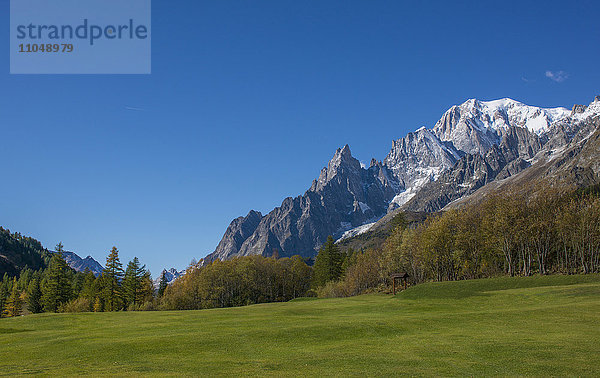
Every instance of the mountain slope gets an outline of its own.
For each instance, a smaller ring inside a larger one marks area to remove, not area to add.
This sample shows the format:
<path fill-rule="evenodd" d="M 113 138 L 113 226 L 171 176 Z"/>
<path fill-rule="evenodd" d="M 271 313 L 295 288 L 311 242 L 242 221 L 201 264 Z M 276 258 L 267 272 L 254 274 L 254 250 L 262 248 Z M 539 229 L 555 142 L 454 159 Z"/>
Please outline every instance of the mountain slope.
<path fill-rule="evenodd" d="M 502 140 L 499 145 L 493 144 L 485 154 L 468 154 L 459 160 L 456 165 L 442 174 L 439 179 L 423 186 L 415 196 L 402 207 L 406 210 L 431 212 L 440 210 L 447 204 L 457 199 L 470 194 L 498 178 L 504 178 L 515 174 L 529 167 L 530 161 L 542 148 L 541 139 L 534 133 L 524 128 L 512 126 L 502 132 Z"/>
<path fill-rule="evenodd" d="M 541 183 L 555 186 L 571 188 L 580 188 L 600 184 L 600 96 L 597 96 L 594 101 L 587 107 L 579 105 L 574 107 L 570 121 L 555 125 L 556 131 L 553 137 L 536 156 L 532 165 L 527 169 L 512 176 L 496 180 L 471 194 L 448 204 L 446 208 L 457 207 L 466 204 L 478 202 L 490 194 L 511 191 L 530 191 L 535 189 L 535 185 Z M 570 139 L 566 144 L 562 144 L 565 138 Z"/>
<path fill-rule="evenodd" d="M 43 247 L 40 242 L 32 238 L 23 236 L 19 233 L 11 233 L 10 231 L 0 227 L 0 277 L 7 273 L 9 276 L 16 276 L 23 268 L 28 267 L 34 270 L 46 267 L 49 261 L 51 256 L 50 252 Z"/>
<path fill-rule="evenodd" d="M 433 133 L 442 141 L 451 143 L 456 149 L 465 153 L 473 154 L 477 153 L 482 154 L 487 152 L 493 145 L 501 142 L 502 132 L 512 127 L 520 127 L 538 135 L 545 133 L 549 130 L 551 124 L 568 116 L 571 112 L 565 108 L 546 109 L 530 106 L 508 98 L 491 101 L 479 101 L 473 98 L 458 106 L 454 106 L 448 110 L 436 124 L 433 129 Z"/>
<path fill-rule="evenodd" d="M 429 130 L 423 127 L 392 143 L 392 148 L 383 162 L 386 167 L 391 170 L 400 183 L 399 192 L 393 199 L 391 208 L 403 205 L 424 185 L 437 179 L 442 172 L 452 167 L 460 157 L 460 152 L 451 146 L 448 146 L 441 141 Z"/>

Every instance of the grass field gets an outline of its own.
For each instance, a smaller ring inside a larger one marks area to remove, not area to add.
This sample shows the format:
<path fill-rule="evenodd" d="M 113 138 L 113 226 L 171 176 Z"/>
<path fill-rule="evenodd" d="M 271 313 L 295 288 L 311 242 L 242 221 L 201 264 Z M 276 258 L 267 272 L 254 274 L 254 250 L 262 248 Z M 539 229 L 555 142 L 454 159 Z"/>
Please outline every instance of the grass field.
<path fill-rule="evenodd" d="M 384 376 L 404 374 L 417 375 L 553 375 L 600 376 L 600 275 L 505 278 L 419 285 L 396 296 L 368 295 L 344 299 L 298 300 L 287 303 L 257 305 L 239 308 L 196 311 L 62 314 L 47 314 L 0 320 L 0 374 L 109 375 L 285 375 L 294 376 L 355 375 Z"/>

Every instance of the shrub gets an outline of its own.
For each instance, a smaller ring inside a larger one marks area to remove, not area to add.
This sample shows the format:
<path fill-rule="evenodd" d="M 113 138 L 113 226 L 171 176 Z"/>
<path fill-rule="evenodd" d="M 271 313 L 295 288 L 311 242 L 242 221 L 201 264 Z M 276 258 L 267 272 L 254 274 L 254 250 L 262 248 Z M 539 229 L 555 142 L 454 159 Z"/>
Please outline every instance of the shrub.
<path fill-rule="evenodd" d="M 323 286 L 317 289 L 317 294 L 319 298 L 335 298 L 348 297 L 350 294 L 347 289 L 345 281 L 329 281 Z"/>
<path fill-rule="evenodd" d="M 92 309 L 92 303 L 89 299 L 80 297 L 72 300 L 61 306 L 61 312 L 68 312 L 72 313 L 79 312 L 90 312 Z"/>

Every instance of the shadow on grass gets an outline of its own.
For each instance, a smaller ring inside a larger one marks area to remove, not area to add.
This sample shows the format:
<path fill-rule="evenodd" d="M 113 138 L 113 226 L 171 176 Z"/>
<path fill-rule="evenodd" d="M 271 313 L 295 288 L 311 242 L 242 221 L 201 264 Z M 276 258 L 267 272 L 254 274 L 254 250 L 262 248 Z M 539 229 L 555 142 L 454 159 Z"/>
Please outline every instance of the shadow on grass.
<path fill-rule="evenodd" d="M 318 300 L 320 298 L 314 297 L 300 297 L 293 299 L 287 302 L 302 302 Z"/>
<path fill-rule="evenodd" d="M 18 333 L 31 332 L 34 330 L 30 329 L 18 329 L 4 328 L 0 328 L 0 335 L 3 334 L 11 334 Z"/>
<path fill-rule="evenodd" d="M 447 282 L 433 282 L 417 285 L 406 290 L 396 296 L 397 298 L 408 299 L 419 299 L 423 298 L 438 299 L 460 299 L 475 296 L 483 296 L 485 292 L 514 289 L 553 286 L 560 286 L 600 282 L 600 274 L 589 274 L 587 275 L 556 275 L 521 277 L 505 277 Z"/>

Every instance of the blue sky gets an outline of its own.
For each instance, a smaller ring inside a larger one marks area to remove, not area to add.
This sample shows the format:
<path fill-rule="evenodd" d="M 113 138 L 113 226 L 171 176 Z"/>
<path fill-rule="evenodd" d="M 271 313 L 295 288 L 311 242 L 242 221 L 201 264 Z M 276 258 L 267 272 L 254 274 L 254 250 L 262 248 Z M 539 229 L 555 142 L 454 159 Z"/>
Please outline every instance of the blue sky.
<path fill-rule="evenodd" d="M 154 1 L 152 12 L 152 75 L 9 75 L 8 27 L 0 28 L 4 57 L 0 62 L 0 155 L 4 168 L 0 199 L 0 226 L 35 237 L 50 248 L 60 241 L 69 249 L 103 262 L 111 247 L 117 245 L 125 262 L 137 255 L 157 275 L 163 267 L 181 268 L 213 251 L 230 221 L 254 208 L 266 214 L 286 197 L 303 194 L 337 148 L 347 143 L 358 160 L 384 159 L 394 140 L 423 125 L 431 127 L 446 109 L 471 97 L 485 100 L 508 97 L 533 105 L 549 107 L 588 103 L 600 92 L 600 34 L 598 2 L 437 2 L 363 1 Z M 2 0 L 2 23 L 9 26 L 8 1 Z"/>

